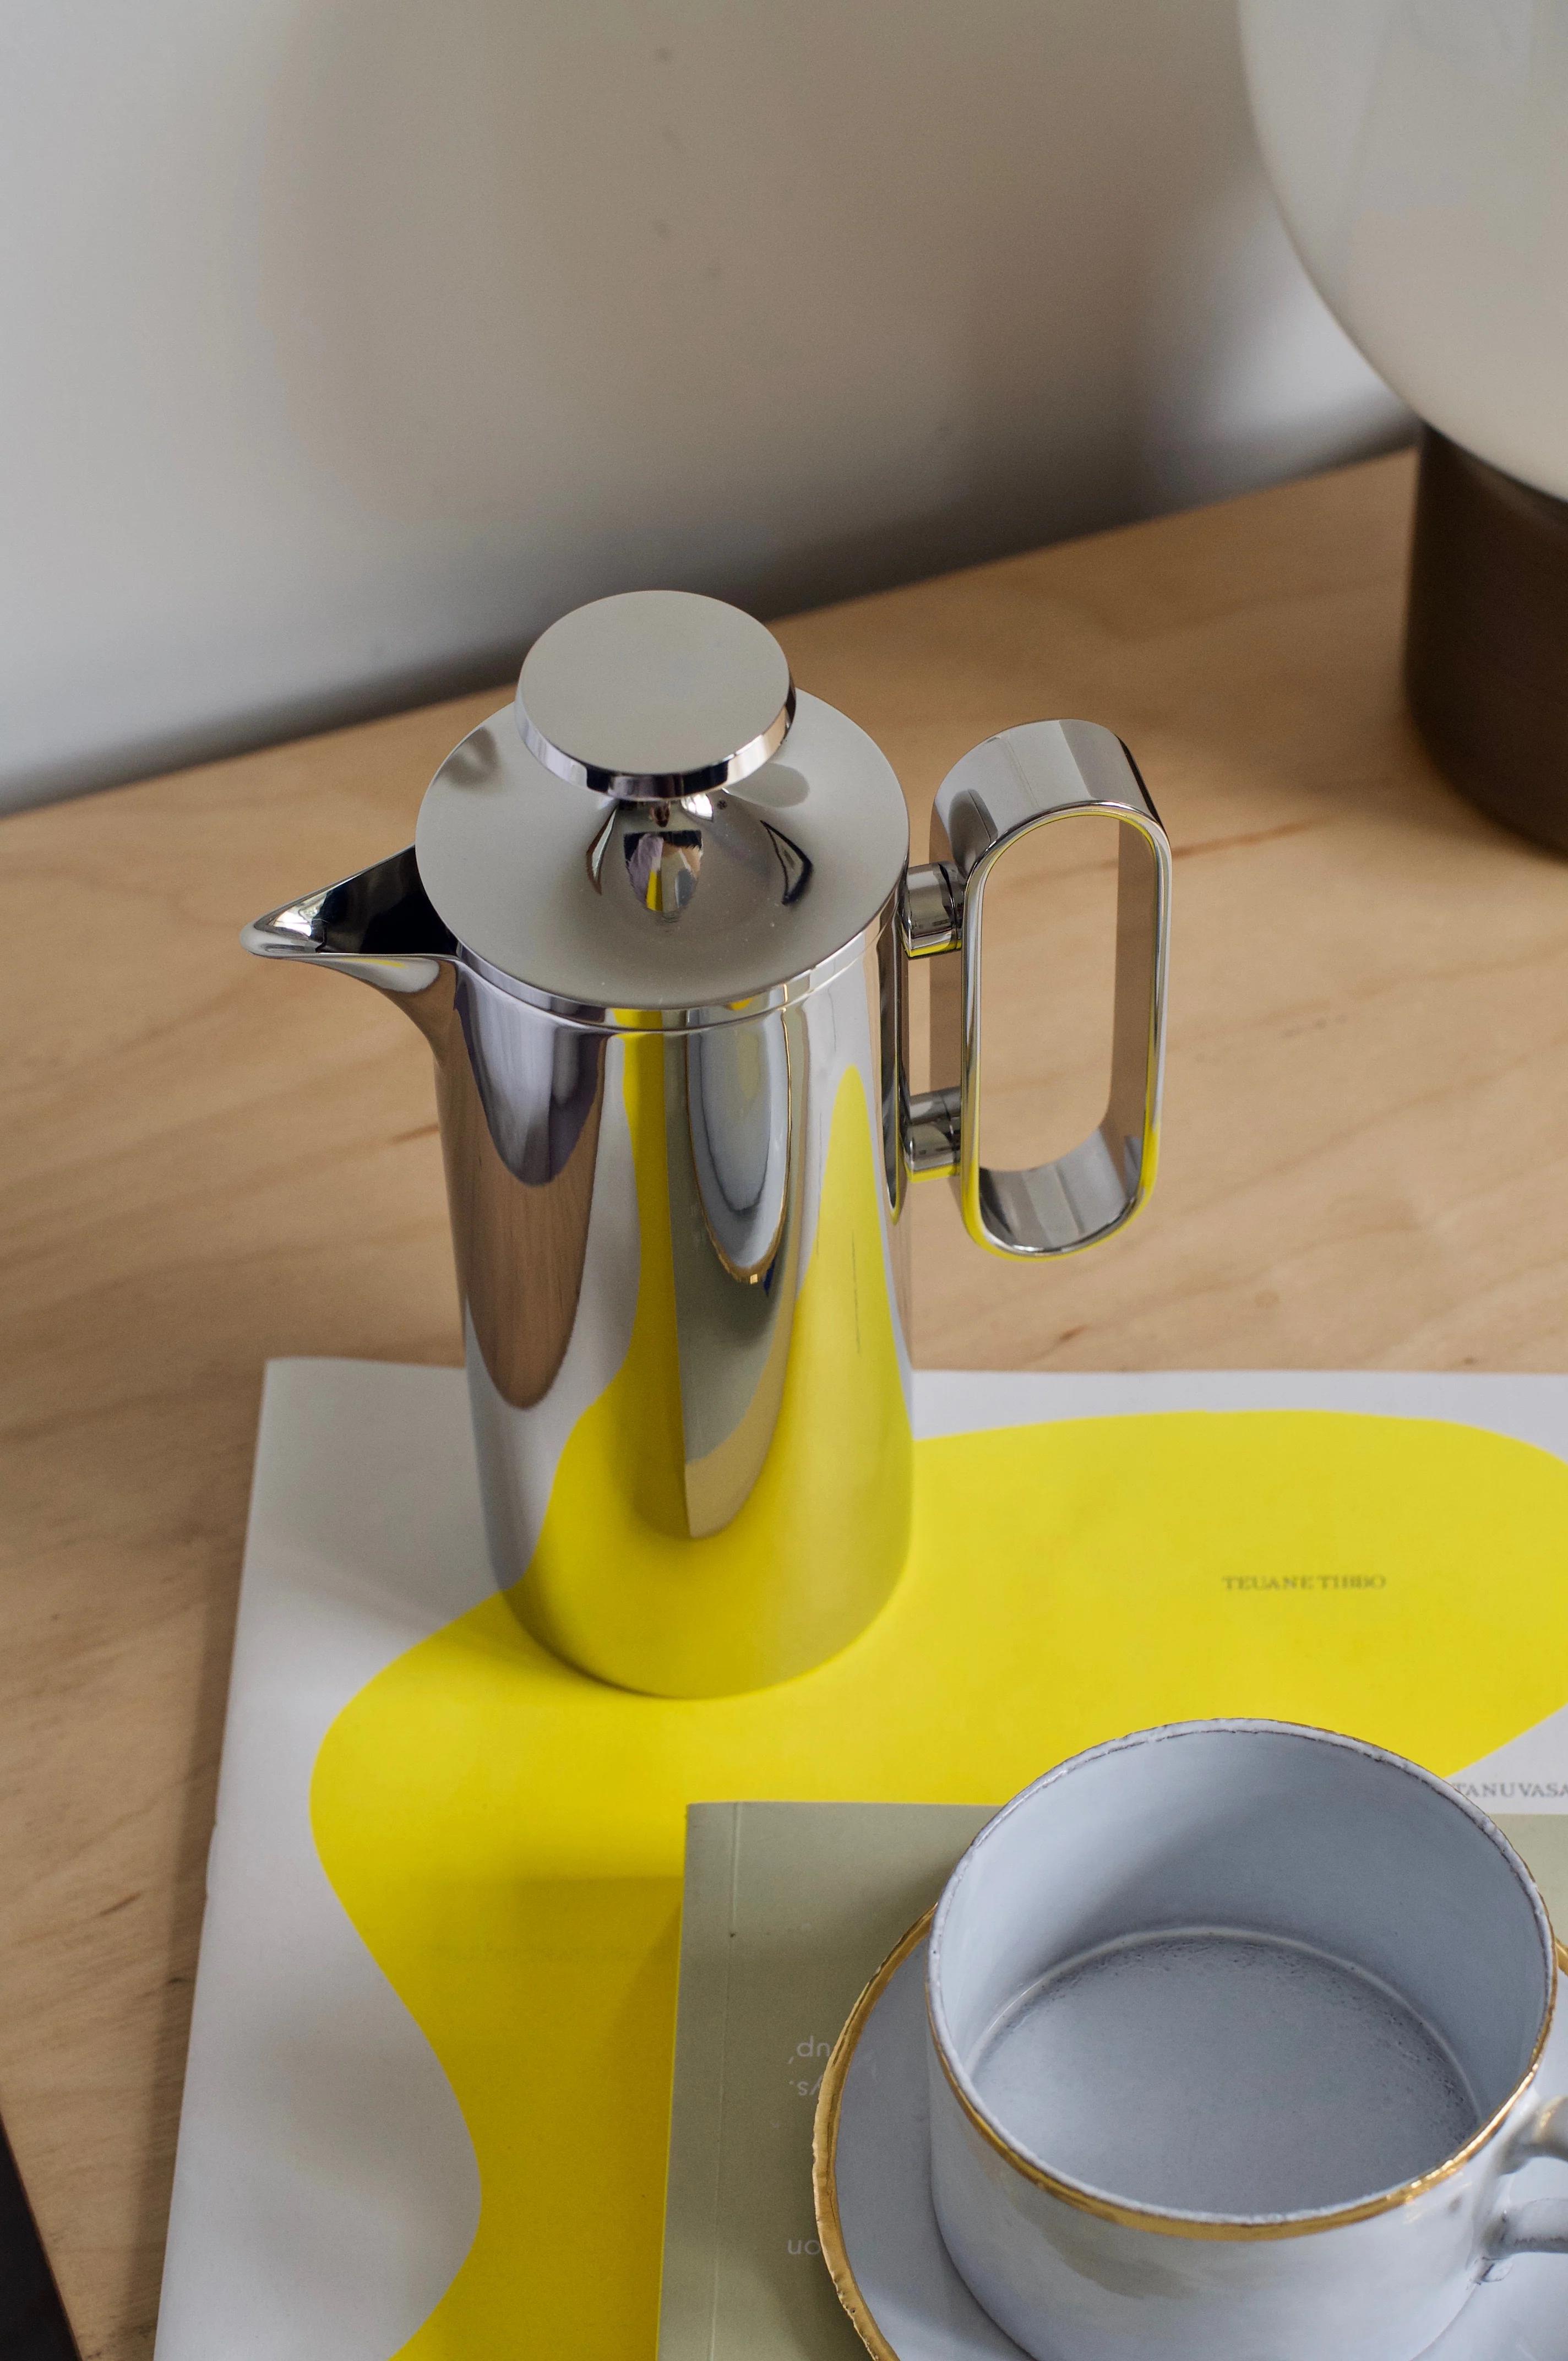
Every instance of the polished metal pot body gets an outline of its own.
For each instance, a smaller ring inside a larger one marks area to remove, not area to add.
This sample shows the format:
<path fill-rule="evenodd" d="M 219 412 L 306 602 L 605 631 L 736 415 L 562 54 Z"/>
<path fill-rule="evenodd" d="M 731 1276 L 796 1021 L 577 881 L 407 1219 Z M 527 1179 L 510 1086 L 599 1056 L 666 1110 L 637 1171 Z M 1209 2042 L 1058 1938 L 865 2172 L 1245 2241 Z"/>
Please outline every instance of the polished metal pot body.
<path fill-rule="evenodd" d="M 863 1630 L 890 1594 L 908 1550 L 911 1469 L 903 1090 L 904 969 L 897 896 L 842 950 L 749 1005 L 689 1012 L 617 1012 L 551 1005 L 458 947 L 428 905 L 412 849 L 248 930 L 252 949 L 324 963 L 378 984 L 418 1025 L 433 1049 L 481 1493 L 496 1575 L 532 1634 L 556 1653 L 609 1682 L 672 1696 L 731 1693 L 785 1679 L 836 1653 Z"/>
<path fill-rule="evenodd" d="M 720 1694 L 778 1682 L 838 1652 L 871 1620 L 892 1589 L 907 1550 L 912 1455 L 906 1334 L 907 1257 L 900 1136 L 896 915 L 892 907 L 834 960 L 760 1005 L 705 1023 L 679 1017 L 623 1027 L 547 1011 L 465 961 L 451 969 L 433 1040 L 474 1422 L 491 1556 L 525 1623 L 552 1650 L 606 1680 L 671 1695 Z"/>

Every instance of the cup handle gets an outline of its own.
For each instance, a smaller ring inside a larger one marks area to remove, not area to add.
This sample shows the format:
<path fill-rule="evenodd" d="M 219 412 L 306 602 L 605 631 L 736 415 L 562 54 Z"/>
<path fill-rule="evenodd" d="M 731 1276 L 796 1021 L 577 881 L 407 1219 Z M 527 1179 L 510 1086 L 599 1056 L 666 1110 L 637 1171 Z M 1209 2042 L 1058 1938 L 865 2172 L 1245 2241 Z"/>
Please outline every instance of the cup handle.
<path fill-rule="evenodd" d="M 1487 2244 L 1487 2276 L 1505 2264 L 1525 2254 L 1568 2254 L 1568 2200 L 1538 2200 L 1511 2212 L 1505 2211 L 1496 2224 Z"/>
<path fill-rule="evenodd" d="M 904 945 L 911 959 L 957 952 L 933 969 L 931 997 L 932 1090 L 908 1100 L 905 1153 L 911 1175 L 953 1174 L 966 1226 L 975 1242 L 1003 1256 L 1036 1257 L 1070 1253 L 1109 1235 L 1133 1216 L 1153 1186 L 1157 1157 L 1169 924 L 1170 854 L 1167 838 L 1130 753 L 1111 730 L 1092 723 L 1067 719 L 1010 729 L 972 750 L 949 772 L 935 800 L 929 866 L 908 873 L 904 901 Z M 1001 858 L 1036 829 L 1090 813 L 1120 822 L 1112 1068 L 1106 1111 L 1095 1132 L 1055 1161 L 1011 1171 L 986 1167 L 979 1159 L 982 1062 L 981 995 L 985 888 Z"/>
<path fill-rule="evenodd" d="M 1502 2211 L 1488 2235 L 1486 2244 L 1486 2278 L 1520 2256 L 1531 2254 L 1568 2254 L 1568 2199 L 1545 2199 Z M 1540 2108 L 1521 2129 L 1511 2144 L 1506 2169 L 1509 2173 L 1542 2157 L 1568 2162 L 1568 2096 L 1559 2096 Z"/>

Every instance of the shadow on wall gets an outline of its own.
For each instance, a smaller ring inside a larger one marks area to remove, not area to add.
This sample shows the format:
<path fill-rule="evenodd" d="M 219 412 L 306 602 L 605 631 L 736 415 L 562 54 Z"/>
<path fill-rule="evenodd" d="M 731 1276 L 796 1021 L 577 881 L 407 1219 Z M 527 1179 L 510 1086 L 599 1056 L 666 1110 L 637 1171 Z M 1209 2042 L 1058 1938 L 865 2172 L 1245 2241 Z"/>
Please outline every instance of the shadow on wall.
<path fill-rule="evenodd" d="M 1229 0 L 780 0 L 763 9 L 735 0 L 318 0 L 304 9 L 262 0 L 244 49 L 188 0 L 154 0 L 188 19 L 210 119 L 198 153 L 160 139 L 159 170 L 189 180 L 189 201 L 163 222 L 179 281 L 185 213 L 200 220 L 203 274 L 184 311 L 168 295 L 163 368 L 181 382 L 179 438 L 157 364 L 119 381 L 113 429 L 91 409 L 76 429 L 38 609 L 12 793 L 60 792 L 502 676 L 542 626 L 580 598 L 656 581 L 707 589 L 777 613 L 1229 491 L 1398 439 L 1403 415 L 1333 326 L 1291 254 L 1254 158 Z M 48 705 L 50 674 L 73 682 L 74 712 Z M 100 363 L 115 363 L 112 305 Z M 82 710 L 84 673 L 102 708 Z"/>

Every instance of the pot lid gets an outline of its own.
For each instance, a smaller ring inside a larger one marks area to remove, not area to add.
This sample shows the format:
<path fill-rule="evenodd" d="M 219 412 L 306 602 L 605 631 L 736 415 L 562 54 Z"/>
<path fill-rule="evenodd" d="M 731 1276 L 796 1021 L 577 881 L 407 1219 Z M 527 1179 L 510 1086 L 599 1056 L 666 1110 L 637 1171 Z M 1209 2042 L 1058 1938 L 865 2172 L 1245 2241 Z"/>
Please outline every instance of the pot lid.
<path fill-rule="evenodd" d="M 541 637 L 522 667 L 515 708 L 489 717 L 447 757 L 425 795 L 415 839 L 421 882 L 439 916 L 469 952 L 534 992 L 588 1009 L 667 1011 L 719 1008 L 805 975 L 862 931 L 895 889 L 908 855 L 907 815 L 894 771 L 871 738 L 832 707 L 795 691 L 782 649 L 760 623 L 721 602 L 680 592 L 639 592 L 596 602 L 561 620 Z"/>
<path fill-rule="evenodd" d="M 764 765 L 780 748 L 794 713 L 795 693 L 784 651 L 766 629 L 743 612 L 710 598 L 674 591 L 644 591 L 600 599 L 564 616 L 540 637 L 522 664 L 515 702 L 520 734 L 531 752 L 551 772 L 578 785 L 631 799 L 670 800 L 735 785 Z"/>

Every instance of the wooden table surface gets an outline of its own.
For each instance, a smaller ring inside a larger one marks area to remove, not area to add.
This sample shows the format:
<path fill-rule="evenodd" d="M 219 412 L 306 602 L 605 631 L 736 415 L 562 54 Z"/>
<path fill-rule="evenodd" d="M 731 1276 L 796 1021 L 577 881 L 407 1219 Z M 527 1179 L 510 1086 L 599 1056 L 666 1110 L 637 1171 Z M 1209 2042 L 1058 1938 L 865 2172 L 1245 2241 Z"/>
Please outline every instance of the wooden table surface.
<path fill-rule="evenodd" d="M 244 919 L 408 842 L 423 785 L 452 742 L 499 698 L 478 697 L 9 819 L 1 829 L 8 929 L 0 1353 L 0 2102 L 89 2361 L 150 2351 L 261 1367 L 269 1355 L 342 1354 L 456 1363 L 458 1339 L 427 1051 L 378 995 L 338 979 L 246 961 L 235 939 Z M 1058 1268 L 1006 1266 L 969 1247 L 940 1183 L 916 1192 L 916 1357 L 947 1366 L 1556 1367 L 1568 1305 L 1568 868 L 1480 820 L 1434 775 L 1402 710 L 1397 670 L 1412 465 L 1403 456 L 895 592 L 780 626 L 798 679 L 872 730 L 905 780 L 923 848 L 925 807 L 948 763 L 993 729 L 1050 713 L 1102 719 L 1133 744 L 1175 842 L 1177 897 L 1165 1159 L 1152 1206 L 1127 1237 Z M 1037 907 L 1016 889 L 992 982 L 1028 998 L 1000 1074 L 994 1122 L 1016 1132 L 1041 1082 L 1059 1127 L 1091 1087 L 1106 876 L 1098 855 L 1045 881 Z"/>

